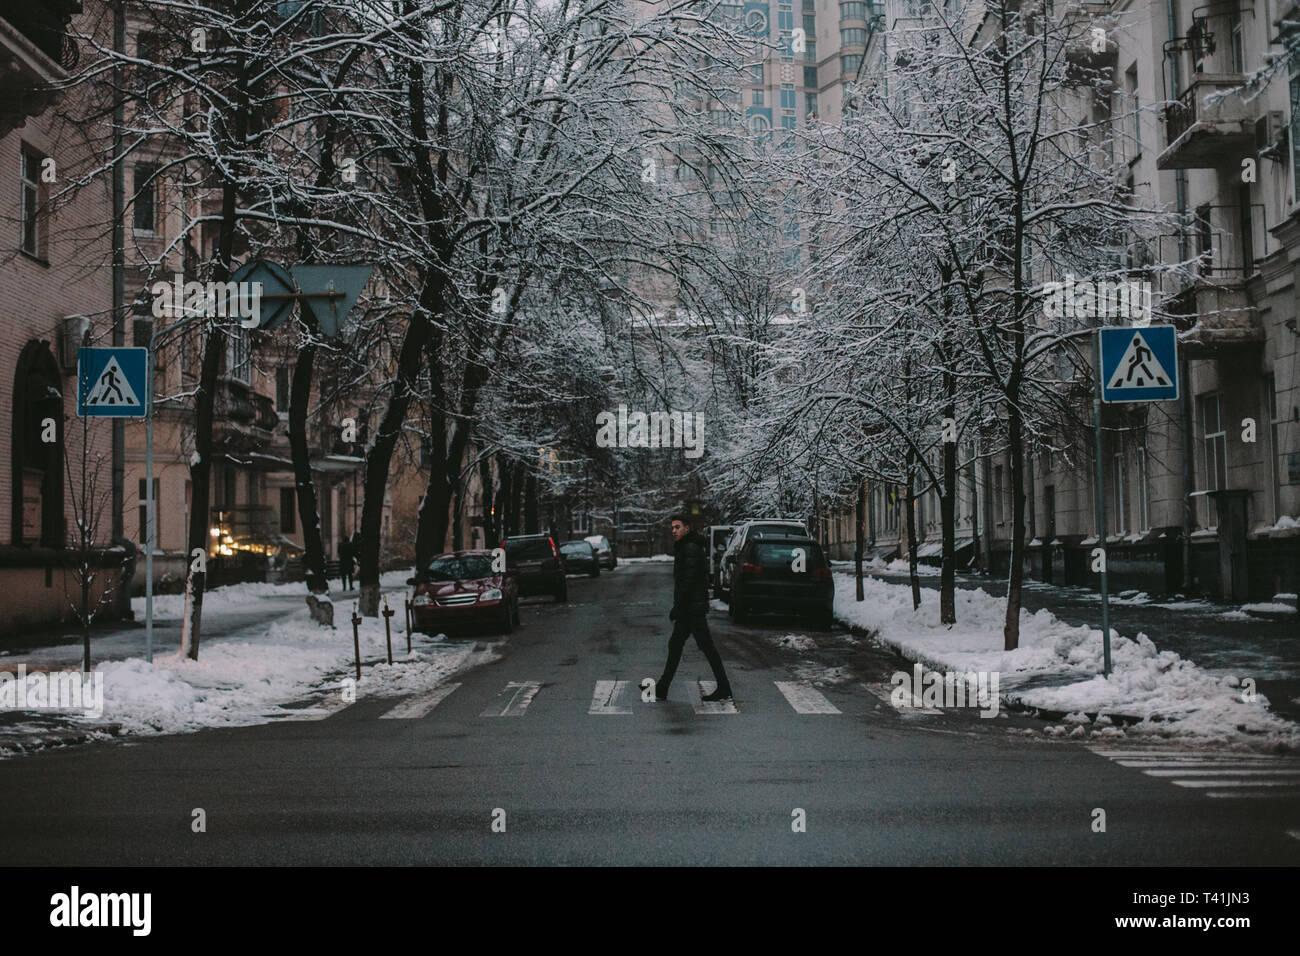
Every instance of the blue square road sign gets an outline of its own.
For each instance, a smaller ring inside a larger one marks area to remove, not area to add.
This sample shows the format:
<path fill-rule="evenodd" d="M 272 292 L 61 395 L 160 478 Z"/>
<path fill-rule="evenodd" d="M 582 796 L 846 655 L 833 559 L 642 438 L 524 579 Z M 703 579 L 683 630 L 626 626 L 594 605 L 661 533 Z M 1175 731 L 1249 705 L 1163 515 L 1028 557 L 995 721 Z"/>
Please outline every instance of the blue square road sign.
<path fill-rule="evenodd" d="M 79 348 L 77 383 L 77 415 L 83 417 L 144 417 L 147 412 L 149 397 L 147 377 L 148 349 L 135 347 Z"/>
<path fill-rule="evenodd" d="M 1100 328 L 1101 401 L 1111 403 L 1173 400 L 1179 397 L 1176 329 L 1172 326 Z"/>

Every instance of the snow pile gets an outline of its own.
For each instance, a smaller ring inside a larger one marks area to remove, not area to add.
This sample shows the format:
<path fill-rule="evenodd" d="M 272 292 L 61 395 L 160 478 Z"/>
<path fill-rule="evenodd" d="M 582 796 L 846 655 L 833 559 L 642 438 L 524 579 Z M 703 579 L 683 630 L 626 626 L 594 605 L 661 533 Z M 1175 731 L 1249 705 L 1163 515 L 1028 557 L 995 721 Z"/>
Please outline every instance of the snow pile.
<path fill-rule="evenodd" d="M 264 723 L 295 714 L 298 709 L 283 706 L 316 694 L 327 707 L 341 703 L 345 679 L 353 675 L 353 648 L 349 625 L 331 630 L 314 624 L 305 609 L 288 618 L 242 631 L 240 639 L 206 642 L 198 661 L 175 655 L 156 657 L 152 664 L 138 658 L 102 663 L 97 669 L 104 679 L 104 721 L 121 723 L 123 733 L 178 733 L 218 726 L 241 726 Z M 371 618 L 361 625 L 362 680 L 356 684 L 356 699 L 414 693 L 432 688 L 460 669 L 479 662 L 487 652 L 475 652 L 473 642 L 430 645 L 427 638 L 407 656 L 404 635 L 393 633 L 394 665 L 387 665 L 383 625 Z"/>
<path fill-rule="evenodd" d="M 618 559 L 620 563 L 641 563 L 670 562 L 674 560 L 674 556 L 667 554 L 659 554 L 648 557 L 621 557 Z"/>
<path fill-rule="evenodd" d="M 305 599 L 308 593 L 304 581 L 283 583 L 251 582 L 236 584 L 204 591 L 204 614 L 226 612 L 240 608 L 245 609 L 265 599 Z M 156 593 L 153 598 L 154 617 L 156 621 L 162 619 L 178 619 L 184 615 L 185 593 L 160 595 Z M 407 579 L 413 575 L 413 568 L 382 573 L 380 581 L 381 590 L 403 587 Z M 142 595 L 132 598 L 132 610 L 138 621 L 144 621 L 146 598 Z"/>
<path fill-rule="evenodd" d="M 817 646 L 813 639 L 804 634 L 788 634 L 776 640 L 777 645 L 784 648 L 801 651 L 810 650 L 815 650 Z"/>
<path fill-rule="evenodd" d="M 1021 611 L 1018 650 L 1002 650 L 1005 601 L 980 590 L 957 590 L 955 597 L 957 623 L 950 628 L 940 622 L 937 594 L 926 592 L 920 609 L 913 613 L 908 586 L 864 578 L 865 600 L 857 603 L 853 576 L 837 574 L 835 611 L 840 620 L 876 631 L 881 642 L 933 669 L 998 672 L 1002 698 L 1032 707 L 1072 713 L 1100 712 L 1141 718 L 1127 733 L 1171 737 L 1179 736 L 1226 741 L 1254 740 L 1300 748 L 1300 727 L 1269 712 L 1266 698 L 1257 694 L 1247 703 L 1234 678 L 1217 678 L 1171 651 L 1160 651 L 1144 633 L 1132 639 L 1112 633 L 1113 672 L 1109 678 L 1102 677 L 1103 650 L 1101 630 L 1066 624 L 1047 611 Z"/>

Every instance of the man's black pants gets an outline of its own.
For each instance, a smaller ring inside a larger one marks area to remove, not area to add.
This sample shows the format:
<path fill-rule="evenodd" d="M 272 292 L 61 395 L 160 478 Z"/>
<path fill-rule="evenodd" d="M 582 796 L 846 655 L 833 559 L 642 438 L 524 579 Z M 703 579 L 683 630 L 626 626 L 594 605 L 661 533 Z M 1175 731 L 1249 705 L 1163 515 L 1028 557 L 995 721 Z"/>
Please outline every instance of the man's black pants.
<path fill-rule="evenodd" d="M 687 638 L 693 634 L 697 644 L 710 664 L 719 691 L 730 692 L 729 682 L 722 661 L 712 640 L 707 622 L 706 613 L 685 613 L 678 616 L 669 642 L 669 655 L 663 674 L 656 686 L 656 694 L 665 696 L 677 669 Z"/>

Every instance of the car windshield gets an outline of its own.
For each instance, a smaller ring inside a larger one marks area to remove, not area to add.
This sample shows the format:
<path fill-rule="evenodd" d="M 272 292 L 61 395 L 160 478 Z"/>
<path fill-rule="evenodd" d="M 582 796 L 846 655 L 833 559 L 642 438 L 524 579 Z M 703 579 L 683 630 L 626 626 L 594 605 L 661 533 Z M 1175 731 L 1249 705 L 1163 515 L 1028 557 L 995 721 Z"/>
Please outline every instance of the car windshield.
<path fill-rule="evenodd" d="M 754 524 L 749 530 L 749 536 L 756 537 L 782 535 L 789 536 L 802 535 L 808 532 L 800 526 L 792 524 Z"/>
<path fill-rule="evenodd" d="M 512 540 L 506 539 L 505 548 L 509 557 L 516 560 L 523 559 L 543 559 L 553 557 L 551 542 L 546 538 Z"/>
<path fill-rule="evenodd" d="M 561 551 L 567 555 L 581 555 L 590 556 L 591 552 L 591 545 L 586 542 L 569 542 L 561 545 Z"/>
<path fill-rule="evenodd" d="M 764 568 L 791 567 L 795 561 L 794 550 L 799 547 L 803 550 L 808 571 L 826 567 L 823 554 L 818 543 L 807 541 L 792 541 L 788 543 L 762 542 L 755 545 L 754 554 L 754 561 Z"/>
<path fill-rule="evenodd" d="M 491 556 L 467 556 L 435 559 L 428 567 L 424 576 L 429 581 L 440 582 L 488 578 L 493 576 Z"/>

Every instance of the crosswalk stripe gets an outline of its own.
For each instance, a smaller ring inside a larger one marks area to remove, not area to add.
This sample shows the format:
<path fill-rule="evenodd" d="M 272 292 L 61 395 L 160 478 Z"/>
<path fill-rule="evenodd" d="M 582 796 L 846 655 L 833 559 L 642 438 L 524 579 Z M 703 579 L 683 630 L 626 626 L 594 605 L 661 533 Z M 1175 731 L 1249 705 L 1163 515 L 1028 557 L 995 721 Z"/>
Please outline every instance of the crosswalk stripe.
<path fill-rule="evenodd" d="M 491 704 L 481 713 L 480 717 L 522 717 L 542 684 L 537 681 L 523 681 L 521 682 L 510 682 Z"/>
<path fill-rule="evenodd" d="M 688 691 L 694 710 L 696 714 L 735 714 L 739 712 L 733 700 L 710 702 L 703 701 L 702 697 L 712 693 L 716 688 L 716 682 L 702 680 L 697 682 L 691 681 L 687 683 Z"/>
<path fill-rule="evenodd" d="M 341 696 L 328 698 L 319 706 L 296 708 L 282 716 L 276 715 L 277 721 L 296 722 L 319 721 L 332 716 L 352 705 L 356 701 L 344 701 Z"/>
<path fill-rule="evenodd" d="M 388 711 L 380 715 L 381 719 L 418 719 L 423 717 L 460 686 L 460 683 L 450 683 L 438 687 L 425 693 L 414 696 L 403 701 Z"/>
<path fill-rule="evenodd" d="M 626 705 L 629 681 L 607 680 L 598 680 L 596 686 L 588 713 L 592 715 L 627 715 L 633 713 L 632 708 Z"/>
<path fill-rule="evenodd" d="M 775 685 L 796 712 L 802 714 L 837 714 L 842 713 L 829 700 L 808 682 L 791 682 L 775 681 Z"/>
<path fill-rule="evenodd" d="M 1201 753 L 1181 751 L 1089 749 L 1121 766 L 1138 770 L 1147 776 L 1167 781 L 1181 788 L 1193 790 L 1215 799 L 1258 799 L 1277 794 L 1277 788 L 1295 789 L 1300 787 L 1300 762 L 1292 758 L 1268 754 L 1240 753 Z"/>

